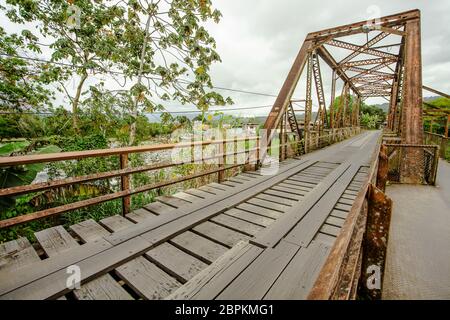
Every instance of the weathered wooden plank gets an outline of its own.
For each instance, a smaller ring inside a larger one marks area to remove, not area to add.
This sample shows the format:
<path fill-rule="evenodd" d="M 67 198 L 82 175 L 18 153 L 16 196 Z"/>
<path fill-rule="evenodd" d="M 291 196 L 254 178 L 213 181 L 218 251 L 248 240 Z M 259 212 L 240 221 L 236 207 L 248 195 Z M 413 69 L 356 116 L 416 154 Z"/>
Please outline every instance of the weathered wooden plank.
<path fill-rule="evenodd" d="M 48 257 L 51 257 L 69 249 L 79 246 L 79 245 L 71 235 L 61 226 L 57 226 L 55 227 L 49 228 L 35 233 L 35 237 Z"/>
<path fill-rule="evenodd" d="M 158 202 L 154 202 L 144 206 L 144 209 L 148 210 L 157 215 L 161 215 L 166 214 L 176 209 L 168 205 Z"/>
<path fill-rule="evenodd" d="M 223 190 L 218 189 L 211 187 L 207 185 L 199 187 L 199 190 L 201 190 L 209 193 L 213 195 L 219 195 L 223 193 Z"/>
<path fill-rule="evenodd" d="M 294 180 L 289 178 L 289 179 L 284 180 L 280 185 L 286 186 L 287 185 L 291 186 L 291 185 L 299 187 L 297 189 L 308 191 L 309 191 L 315 187 L 316 185 L 317 184 L 308 183 Z"/>
<path fill-rule="evenodd" d="M 289 178 L 289 180 L 291 180 L 301 182 L 308 183 L 314 186 L 318 184 L 320 181 L 320 179 L 316 178 L 312 178 L 300 175 L 296 175 Z"/>
<path fill-rule="evenodd" d="M 250 174 L 247 172 L 242 172 L 240 175 L 246 178 L 249 178 L 251 180 L 256 179 L 261 175 L 259 174 Z"/>
<path fill-rule="evenodd" d="M 116 268 L 117 274 L 135 291 L 143 298 L 153 300 L 161 299 L 169 295 L 173 291 L 180 287 L 181 283 L 166 273 L 148 260 L 142 257 L 138 257 Z"/>
<path fill-rule="evenodd" d="M 5 272 L 0 272 L 0 296 L 10 293 L 9 295 L 15 299 L 24 299 L 32 294 L 26 290 L 35 290 L 32 288 L 39 288 L 46 285 L 56 279 L 46 280 L 53 273 L 60 272 L 60 276 L 67 279 L 67 266 L 76 264 L 80 264 L 82 260 L 87 259 L 112 247 L 110 243 L 103 239 L 99 239 L 60 253 L 55 256 L 23 266 L 18 274 L 15 269 L 9 270 L 5 270 Z M 37 293 L 34 299 L 43 299 L 48 298 L 38 294 Z M 59 283 L 65 290 L 66 286 L 65 280 Z M 36 285 L 31 283 L 38 281 Z M 8 294 L 4 297 L 8 300 Z M 13 292 L 16 288 L 18 292 Z M 82 276 L 86 275 L 83 272 Z M 40 281 L 41 278 L 45 280 Z"/>
<path fill-rule="evenodd" d="M 336 185 L 336 181 L 345 173 L 346 173 L 351 166 L 349 163 L 344 163 L 337 168 L 328 176 L 312 191 L 300 202 L 295 206 L 294 206 L 270 226 L 263 231 L 256 237 L 250 240 L 250 242 L 263 247 L 268 247 L 277 244 L 295 225 L 294 229 L 298 228 L 301 222 L 309 215 L 310 211 L 315 210 L 317 202 L 323 203 L 322 199 L 324 195 L 330 193 L 329 190 Z M 306 232 L 309 238 L 311 230 Z M 318 215 L 324 215 L 324 213 L 319 211 Z M 327 217 L 331 209 L 326 213 Z M 314 218 L 318 218 L 314 215 L 310 215 Z M 335 202 L 332 202 L 333 207 Z M 313 237 L 316 232 L 314 231 Z M 307 222 L 311 219 L 310 217 Z"/>
<path fill-rule="evenodd" d="M 207 267 L 207 264 L 181 250 L 167 242 L 166 242 L 152 249 L 145 254 L 150 260 L 166 272 L 174 277 L 182 283 L 184 283 L 189 280 L 199 272 Z"/>
<path fill-rule="evenodd" d="M 352 196 L 356 196 L 358 195 L 358 191 L 348 190 L 348 189 L 344 191 L 344 194 Z"/>
<path fill-rule="evenodd" d="M 268 217 L 274 219 L 276 219 L 282 215 L 283 213 L 273 210 L 265 208 L 245 202 L 237 206 L 236 208 L 239 209 L 247 211 L 260 215 Z"/>
<path fill-rule="evenodd" d="M 311 289 L 330 250 L 330 246 L 320 242 L 313 242 L 306 248 L 301 249 L 290 262 L 270 289 L 265 296 L 264 299 L 283 299 L 290 300 L 305 299 Z"/>
<path fill-rule="evenodd" d="M 342 219 L 337 217 L 329 216 L 326 220 L 325 222 L 330 225 L 336 226 L 338 227 L 342 227 L 345 221 L 345 219 Z"/>
<path fill-rule="evenodd" d="M 320 242 L 327 245 L 332 246 L 336 240 L 336 238 L 337 237 L 333 236 L 319 232 L 318 232 L 315 237 L 313 241 L 316 242 Z"/>
<path fill-rule="evenodd" d="M 184 192 L 178 192 L 175 194 L 173 194 L 173 196 L 189 202 L 192 203 L 198 202 L 202 200 L 203 198 L 198 197 Z"/>
<path fill-rule="evenodd" d="M 285 184 L 281 183 L 272 187 L 270 190 L 274 190 L 282 192 L 287 194 L 291 194 L 301 196 L 305 196 L 308 192 L 312 190 L 312 189 L 309 188 L 305 189 L 300 189 L 295 186 L 289 184 Z"/>
<path fill-rule="evenodd" d="M 227 286 L 217 298 L 218 299 L 232 299 L 236 300 L 261 299 L 275 281 L 292 258 L 301 247 L 282 241 L 274 248 L 268 248 L 260 255 L 232 282 Z"/>
<path fill-rule="evenodd" d="M 285 240 L 301 246 L 308 246 L 314 237 L 317 231 L 319 230 L 331 211 L 341 205 L 336 203 L 348 184 L 359 169 L 359 165 L 351 165 L 326 191 L 319 200 L 285 238 Z"/>
<path fill-rule="evenodd" d="M 293 205 L 298 202 L 295 200 L 291 200 L 277 196 L 269 195 L 271 194 L 266 194 L 266 192 L 265 192 L 257 195 L 256 198 L 279 204 L 287 206 L 291 206 Z"/>
<path fill-rule="evenodd" d="M 261 199 L 257 198 L 252 198 L 247 201 L 247 203 L 249 203 L 263 207 L 269 209 L 275 210 L 281 212 L 286 212 L 290 207 L 291 206 L 284 205 Z"/>
<path fill-rule="evenodd" d="M 261 248 L 254 246 L 242 241 L 237 244 L 223 255 L 202 271 L 195 276 L 185 284 L 170 295 L 166 299 L 214 299 L 222 290 L 228 284 L 248 265 L 263 251 Z"/>
<path fill-rule="evenodd" d="M 232 190 L 231 187 L 221 184 L 220 184 L 213 182 L 206 185 L 207 186 L 211 187 L 220 191 L 230 191 Z"/>
<path fill-rule="evenodd" d="M 349 212 L 352 206 L 350 205 L 345 204 L 337 203 L 334 208 L 340 210 Z"/>
<path fill-rule="evenodd" d="M 226 197 L 222 197 L 206 199 L 185 209 L 180 208 L 167 215 L 159 217 L 157 221 L 143 222 L 135 225 L 126 230 L 114 233 L 106 238 L 111 243 L 117 244 L 139 235 L 156 245 L 168 239 L 181 232 L 189 229 L 199 223 L 229 208 L 233 204 L 243 202 L 255 195 L 269 188 L 274 184 L 278 183 L 295 172 L 311 164 L 307 159 L 302 162 L 298 161 L 291 166 L 287 166 L 276 175 L 269 176 L 265 176 L 256 184 L 243 185 L 241 188 L 234 189 L 235 191 L 228 193 Z"/>
<path fill-rule="evenodd" d="M 272 197 L 275 197 L 280 200 L 277 201 L 275 202 L 284 203 L 285 199 L 287 201 L 293 201 L 293 203 L 294 203 L 302 199 L 303 197 L 303 195 L 298 195 L 290 193 L 280 191 L 272 189 L 269 189 L 263 192 L 264 195 L 268 195 Z"/>
<path fill-rule="evenodd" d="M 338 203 L 346 204 L 352 206 L 354 202 L 354 200 L 349 199 L 341 197 L 338 201 Z"/>
<path fill-rule="evenodd" d="M 171 243 L 179 247 L 193 255 L 199 259 L 207 263 L 211 263 L 215 260 L 221 255 L 227 251 L 227 248 L 224 246 L 207 239 L 190 231 L 187 231 L 169 240 Z"/>
<path fill-rule="evenodd" d="M 234 208 L 224 212 L 224 214 L 232 216 L 261 226 L 266 227 L 272 223 L 273 223 L 274 219 L 263 216 Z"/>
<path fill-rule="evenodd" d="M 22 267 L 41 260 L 38 255 L 34 249 L 31 245 L 27 238 L 21 237 L 17 239 L 7 242 L 0 244 L 0 272 L 3 272 L 7 270 L 16 270 Z"/>
<path fill-rule="evenodd" d="M 219 243 L 230 248 L 240 241 L 249 239 L 249 236 L 246 235 L 228 228 L 209 221 L 206 221 L 194 227 L 193 230 L 206 238 Z"/>
<path fill-rule="evenodd" d="M 114 280 L 110 274 L 106 274 L 92 281 L 85 284 L 79 289 L 75 289 L 74 292 L 75 297 L 79 300 L 134 300 L 130 294 Z"/>
<path fill-rule="evenodd" d="M 333 209 L 331 213 L 329 214 L 332 216 L 333 216 L 344 219 L 347 217 L 348 213 L 349 212 Z"/>
<path fill-rule="evenodd" d="M 133 223 L 129 220 L 119 215 L 114 215 L 100 220 L 100 224 L 104 226 L 107 229 L 112 232 L 114 232 L 122 230 L 128 227 L 133 225 Z"/>
<path fill-rule="evenodd" d="M 178 208 L 185 205 L 190 204 L 190 202 L 186 201 L 176 197 L 168 196 L 160 196 L 155 199 L 159 202 L 166 204 L 175 208 Z"/>
<path fill-rule="evenodd" d="M 127 217 L 125 218 L 129 219 L 134 222 L 137 223 L 144 221 L 148 219 L 150 220 L 154 220 L 156 217 L 156 215 L 142 208 L 133 211 L 125 216 Z"/>
<path fill-rule="evenodd" d="M 76 234 L 77 234 L 84 243 L 109 235 L 110 233 L 100 225 L 97 223 L 92 219 L 88 219 L 77 224 L 70 226 L 70 229 Z"/>
<path fill-rule="evenodd" d="M 261 230 L 264 228 L 255 224 L 223 214 L 219 215 L 214 217 L 211 220 L 219 224 L 237 231 L 241 232 L 250 236 L 253 236 Z"/>
<path fill-rule="evenodd" d="M 243 185 L 243 183 L 241 182 L 235 182 L 227 180 L 222 182 L 221 183 L 221 184 L 226 186 L 233 187 L 237 187 Z"/>
<path fill-rule="evenodd" d="M 207 192 L 197 189 L 189 189 L 184 191 L 185 192 L 192 195 L 199 197 L 204 199 L 212 197 L 213 195 Z"/>
<path fill-rule="evenodd" d="M 339 232 L 340 232 L 340 228 L 338 227 L 327 224 L 325 224 L 320 228 L 320 232 L 334 236 L 338 236 Z"/>

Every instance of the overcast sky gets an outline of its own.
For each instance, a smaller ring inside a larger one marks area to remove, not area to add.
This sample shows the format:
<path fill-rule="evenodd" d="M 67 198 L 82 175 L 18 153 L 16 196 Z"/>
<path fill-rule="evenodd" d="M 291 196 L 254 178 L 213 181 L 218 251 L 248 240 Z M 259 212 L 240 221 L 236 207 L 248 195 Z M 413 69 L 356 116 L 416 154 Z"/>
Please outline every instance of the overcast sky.
<path fill-rule="evenodd" d="M 212 72 L 214 83 L 221 86 L 260 92 L 277 94 L 307 33 L 371 18 L 371 14 L 377 11 L 383 16 L 417 8 L 421 10 L 422 28 L 423 84 L 445 92 L 450 92 L 450 28 L 448 22 L 450 11 L 450 0 L 408 1 L 397 0 L 377 1 L 371 0 L 345 1 L 253 0 L 213 0 L 213 4 L 222 12 L 223 18 L 218 25 L 211 24 L 209 29 L 216 39 L 219 53 L 223 62 L 213 67 Z M 254 106 L 272 104 L 275 98 L 230 93 L 225 91 L 223 93 L 232 96 L 237 106 Z M 322 67 L 326 92 L 329 92 L 330 82 L 326 74 L 331 73 L 330 69 Z M 260 114 L 267 114 L 269 108 L 256 111 Z M 367 102 L 385 102 L 378 98 Z M 424 95 L 434 95 L 424 91 Z M 296 95 L 305 95 L 302 91 Z M 326 96 L 328 105 L 330 97 Z"/>
<path fill-rule="evenodd" d="M 371 18 L 376 14 L 383 16 L 418 8 L 422 16 L 422 38 L 423 84 L 445 92 L 450 92 L 450 29 L 448 25 L 448 18 L 450 14 L 450 1 L 446 0 L 386 0 L 380 1 L 370 0 L 346 1 L 254 0 L 212 0 L 214 6 L 221 11 L 223 16 L 219 24 L 208 23 L 207 28 L 216 39 L 218 52 L 223 62 L 212 67 L 213 84 L 217 86 L 277 95 L 307 33 Z M 218 91 L 227 96 L 231 96 L 236 104 L 232 108 L 272 105 L 275 97 L 265 97 L 256 95 L 240 94 L 228 91 Z M 322 69 L 327 105 L 329 100 L 331 70 L 323 65 Z M 269 107 L 242 112 L 232 111 L 236 115 L 268 115 Z M 0 15 L 0 25 L 10 32 L 18 31 Z M 298 89 L 294 94 L 295 98 L 304 98 L 304 80 L 301 79 Z M 174 104 L 168 107 L 171 111 L 193 109 L 193 107 Z M 381 103 L 386 101 L 379 98 L 366 101 L 370 103 Z M 434 95 L 424 91 L 425 96 Z M 377 33 L 370 33 L 372 37 Z M 340 94 L 339 87 L 336 94 Z M 61 97 L 58 102 L 63 102 Z M 111 81 L 111 87 L 115 82 Z"/>

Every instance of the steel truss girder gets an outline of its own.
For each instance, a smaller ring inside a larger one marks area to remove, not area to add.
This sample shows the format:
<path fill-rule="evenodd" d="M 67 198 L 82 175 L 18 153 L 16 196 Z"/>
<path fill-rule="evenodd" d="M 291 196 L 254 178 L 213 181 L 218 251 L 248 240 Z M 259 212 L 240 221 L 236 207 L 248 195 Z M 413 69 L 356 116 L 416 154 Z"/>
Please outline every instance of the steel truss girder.
<path fill-rule="evenodd" d="M 316 118 L 315 125 L 318 119 L 319 131 L 321 131 L 326 121 L 326 105 L 323 87 L 321 72 L 320 68 L 320 64 L 318 55 L 314 52 L 312 55 L 312 70 L 314 77 L 317 96 L 319 108 Z"/>
<path fill-rule="evenodd" d="M 358 51 L 361 53 L 367 54 L 380 57 L 387 58 L 397 58 L 397 55 L 369 48 L 364 47 L 366 46 L 361 46 L 342 41 L 340 40 L 333 39 L 329 41 L 328 40 L 327 44 L 333 46 L 345 49 L 354 51 Z"/>
<path fill-rule="evenodd" d="M 396 63 L 398 60 L 398 58 L 376 58 L 374 59 L 369 59 L 353 61 L 346 62 L 348 63 L 341 64 L 342 68 L 354 67 L 370 65 L 376 64 L 377 65 L 383 64 L 384 65 Z"/>

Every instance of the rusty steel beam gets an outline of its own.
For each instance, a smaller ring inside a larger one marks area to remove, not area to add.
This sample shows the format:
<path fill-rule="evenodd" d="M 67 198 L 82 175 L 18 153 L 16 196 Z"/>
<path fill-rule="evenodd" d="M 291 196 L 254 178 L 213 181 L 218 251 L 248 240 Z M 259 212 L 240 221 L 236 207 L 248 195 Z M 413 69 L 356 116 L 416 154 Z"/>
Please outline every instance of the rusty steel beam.
<path fill-rule="evenodd" d="M 398 57 L 394 54 L 389 53 L 382 51 L 369 48 L 364 47 L 366 46 L 361 46 L 354 44 L 346 42 L 339 40 L 333 39 L 329 41 L 328 40 L 327 44 L 332 46 L 341 48 L 353 51 L 358 51 L 361 53 L 386 58 L 395 58 Z"/>
<path fill-rule="evenodd" d="M 405 65 L 404 94 L 402 110 L 401 136 L 403 144 L 423 144 L 423 138 L 422 103 L 422 70 L 420 28 L 420 20 L 415 20 L 406 22 L 405 30 L 407 33 L 405 45 Z M 422 165 L 423 153 L 419 150 L 410 149 L 405 151 L 403 160 L 401 163 L 400 174 L 402 182 L 411 183 L 422 183 L 423 179 L 423 173 L 420 167 Z"/>
<path fill-rule="evenodd" d="M 318 55 L 315 52 L 312 57 L 312 66 L 315 83 L 317 97 L 318 101 L 319 109 L 316 118 L 316 123 L 319 119 L 319 134 L 321 134 L 326 121 L 326 105 L 323 87 L 321 72 L 320 68 L 320 64 Z"/>
<path fill-rule="evenodd" d="M 341 65 L 342 68 L 351 67 L 363 66 L 377 64 L 375 65 L 384 64 L 390 64 L 398 62 L 398 58 L 376 58 L 374 59 L 370 59 L 351 61 L 347 62 Z"/>
<path fill-rule="evenodd" d="M 270 112 L 266 120 L 264 125 L 264 129 L 269 130 L 275 129 L 278 125 L 282 115 L 288 106 L 307 60 L 307 57 L 312 46 L 312 41 L 306 40 L 303 44 L 294 62 L 282 87 Z"/>
<path fill-rule="evenodd" d="M 432 88 L 423 85 L 422 88 L 427 91 L 434 93 L 447 98 L 450 99 L 450 95 L 447 94 Z"/>
<path fill-rule="evenodd" d="M 377 69 L 380 69 L 386 66 L 382 65 L 380 65 L 369 69 L 366 69 L 358 67 L 351 67 L 347 69 L 348 71 L 359 72 L 361 72 L 360 73 L 350 78 L 351 81 L 364 75 L 370 75 L 389 76 L 394 76 L 393 74 L 380 71 L 377 71 Z"/>
<path fill-rule="evenodd" d="M 363 82 L 374 82 L 387 80 L 391 80 L 394 78 L 394 74 L 387 74 L 385 75 L 377 75 L 361 77 L 353 79 L 352 78 L 352 82 L 356 83 Z"/>
<path fill-rule="evenodd" d="M 357 89 L 354 85 L 350 80 L 350 79 L 340 67 L 334 58 L 328 50 L 323 46 L 321 46 L 316 50 L 319 55 L 330 67 L 331 68 L 336 71 L 336 75 L 338 75 L 344 83 L 349 83 L 350 86 L 353 91 L 358 95 L 359 95 L 359 93 Z"/>
<path fill-rule="evenodd" d="M 414 10 L 406 11 L 401 13 L 388 16 L 382 17 L 378 19 L 369 20 L 364 20 L 359 22 L 336 27 L 322 30 L 320 31 L 309 33 L 306 39 L 311 40 L 319 41 L 321 39 L 329 37 L 339 37 L 362 32 L 363 30 L 362 28 L 368 25 L 378 26 L 385 27 L 389 27 L 394 26 L 405 23 L 407 21 L 416 19 L 420 17 L 420 12 L 416 9 Z"/>

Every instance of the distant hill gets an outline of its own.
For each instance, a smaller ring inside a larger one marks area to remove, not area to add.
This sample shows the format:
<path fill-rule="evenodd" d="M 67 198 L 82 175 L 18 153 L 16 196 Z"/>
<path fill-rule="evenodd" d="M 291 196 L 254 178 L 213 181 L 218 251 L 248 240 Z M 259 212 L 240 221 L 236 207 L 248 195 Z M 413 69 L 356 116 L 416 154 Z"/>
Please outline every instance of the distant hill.
<path fill-rule="evenodd" d="M 375 106 L 381 109 L 385 112 L 388 112 L 389 107 L 389 103 L 387 101 L 386 103 L 378 104 L 376 104 L 372 105 Z M 440 97 L 438 96 L 432 96 L 430 97 L 425 97 L 424 96 L 423 101 L 428 102 L 432 101 Z"/>

